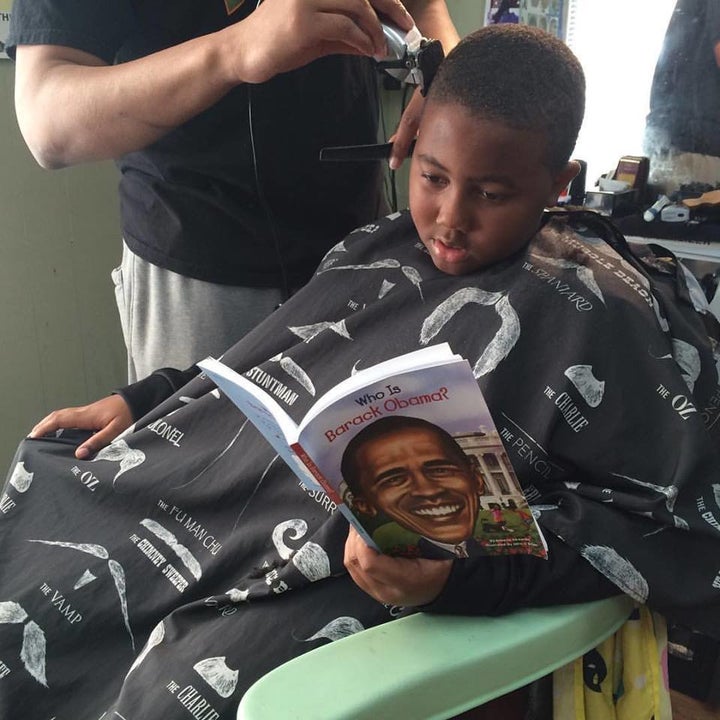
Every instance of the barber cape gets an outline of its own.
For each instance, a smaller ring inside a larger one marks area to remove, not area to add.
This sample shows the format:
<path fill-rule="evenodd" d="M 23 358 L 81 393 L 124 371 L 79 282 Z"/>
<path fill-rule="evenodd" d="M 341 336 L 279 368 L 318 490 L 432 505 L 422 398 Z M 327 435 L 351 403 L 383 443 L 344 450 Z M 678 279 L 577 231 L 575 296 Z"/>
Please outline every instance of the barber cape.
<path fill-rule="evenodd" d="M 407 212 L 358 229 L 328 253 L 311 283 L 224 355 L 223 361 L 270 391 L 297 421 L 317 397 L 356 370 L 432 343 L 446 342 L 469 361 L 506 443 L 510 459 L 546 535 L 560 538 L 627 594 L 653 608 L 691 617 L 698 630 L 720 628 L 720 402 L 714 341 L 709 340 L 702 298 L 672 258 L 646 248 L 644 263 L 635 259 L 621 238 L 591 216 L 550 217 L 526 248 L 505 261 L 470 275 L 455 278 L 438 272 L 422 246 Z M 73 434 L 21 442 L 0 501 L 0 716 L 28 720 L 94 718 L 234 718 L 239 698 L 253 681 L 282 662 L 319 645 L 391 619 L 401 609 L 379 605 L 352 584 L 342 565 L 347 525 L 325 494 L 304 489 L 242 414 L 204 376 L 198 376 L 89 461 L 75 460 Z"/>

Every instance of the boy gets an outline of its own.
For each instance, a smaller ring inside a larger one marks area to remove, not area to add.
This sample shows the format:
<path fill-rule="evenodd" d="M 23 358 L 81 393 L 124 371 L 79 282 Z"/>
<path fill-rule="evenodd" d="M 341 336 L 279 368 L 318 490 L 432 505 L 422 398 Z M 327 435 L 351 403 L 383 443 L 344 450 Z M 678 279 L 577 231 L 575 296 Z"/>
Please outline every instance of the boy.
<path fill-rule="evenodd" d="M 549 559 L 521 556 L 444 560 L 394 558 L 373 553 L 352 533 L 326 496 L 305 490 L 230 402 L 207 379 L 167 370 L 86 408 L 58 411 L 39 423 L 17 454 L 3 502 L 0 544 L 0 601 L 12 604 L 14 625 L 0 627 L 1 657 L 13 670 L 1 683 L 6 708 L 23 707 L 23 718 L 62 716 L 184 717 L 188 706 L 209 718 L 230 717 L 248 685 L 276 665 L 319 644 L 388 620 L 405 605 L 438 612 L 496 614 L 522 606 L 584 601 L 624 592 L 718 632 L 716 494 L 720 479 L 717 451 L 718 383 L 712 350 L 683 278 L 667 261 L 647 270 L 616 240 L 613 248 L 581 238 L 567 222 L 542 218 L 575 170 L 568 160 L 582 117 L 584 83 L 581 68 L 563 43 L 529 27 L 494 26 L 470 35 L 448 56 L 432 85 L 411 166 L 411 210 L 362 227 L 328 253 L 311 283 L 223 356 L 224 362 L 274 393 L 297 421 L 316 397 L 353 371 L 429 343 L 446 341 L 471 362 L 519 477 L 547 535 Z M 38 438 L 68 426 L 99 431 L 75 450 L 73 438 Z M 44 639 L 30 654 L 16 631 L 33 623 Z M 95 454 L 135 418 L 138 425 Z"/>

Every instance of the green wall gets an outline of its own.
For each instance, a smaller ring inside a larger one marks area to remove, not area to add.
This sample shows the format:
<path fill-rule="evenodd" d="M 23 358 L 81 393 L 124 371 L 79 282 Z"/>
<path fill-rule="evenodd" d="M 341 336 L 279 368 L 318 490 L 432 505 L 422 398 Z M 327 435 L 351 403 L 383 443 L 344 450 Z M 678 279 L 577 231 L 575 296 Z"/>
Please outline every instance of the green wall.
<path fill-rule="evenodd" d="M 117 172 L 109 162 L 52 172 L 42 170 L 34 161 L 22 140 L 15 117 L 13 101 L 13 63 L 0 59 L 0 478 L 4 475 L 19 440 L 51 409 L 93 401 L 121 383 L 127 372 L 124 350 L 109 272 L 120 261 L 121 245 L 115 188 Z"/>

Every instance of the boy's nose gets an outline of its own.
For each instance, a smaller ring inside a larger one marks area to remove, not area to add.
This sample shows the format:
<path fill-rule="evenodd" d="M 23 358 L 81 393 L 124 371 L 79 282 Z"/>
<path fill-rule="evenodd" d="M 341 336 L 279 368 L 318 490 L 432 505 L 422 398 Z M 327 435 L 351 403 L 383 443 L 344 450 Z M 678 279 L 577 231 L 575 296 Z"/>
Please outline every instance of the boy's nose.
<path fill-rule="evenodd" d="M 439 226 L 455 231 L 464 233 L 468 231 L 469 218 L 467 205 L 462 193 L 450 190 L 448 190 L 443 196 L 439 206 L 436 221 Z"/>

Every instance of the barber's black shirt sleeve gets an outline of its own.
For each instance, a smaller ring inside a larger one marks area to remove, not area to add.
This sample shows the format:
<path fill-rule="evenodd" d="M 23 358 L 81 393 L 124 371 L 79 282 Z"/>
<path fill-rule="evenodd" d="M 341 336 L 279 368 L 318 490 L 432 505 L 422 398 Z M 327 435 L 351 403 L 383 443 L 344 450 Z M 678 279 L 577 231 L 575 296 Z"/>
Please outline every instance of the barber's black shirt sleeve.
<path fill-rule="evenodd" d="M 200 369 L 195 365 L 185 370 L 180 370 L 173 368 L 163 368 L 156 371 L 142 380 L 114 391 L 122 397 L 129 406 L 134 420 L 136 421 L 177 391 L 200 373 Z"/>
<path fill-rule="evenodd" d="M 420 608 L 424 611 L 446 614 L 481 615 L 500 615 L 522 607 L 567 604 L 592 601 L 620 594 L 620 589 L 597 571 L 573 549 L 547 532 L 548 558 L 543 559 L 527 555 L 513 555 L 455 560 L 449 579 L 440 595 L 431 603 Z"/>
<path fill-rule="evenodd" d="M 133 3 L 127 0 L 33 0 L 14 0 L 6 49 L 9 56 L 15 60 L 16 45 L 52 45 L 69 47 L 87 52 L 111 64 L 120 48 L 137 28 L 137 18 Z"/>

